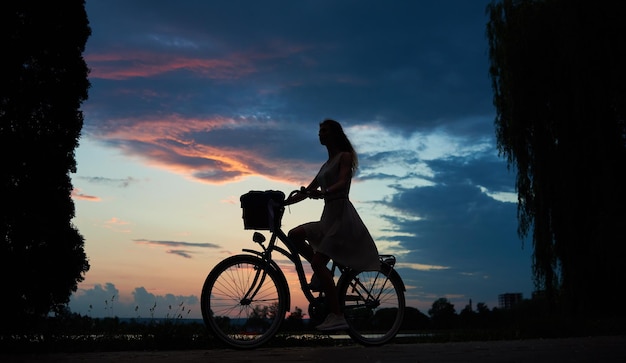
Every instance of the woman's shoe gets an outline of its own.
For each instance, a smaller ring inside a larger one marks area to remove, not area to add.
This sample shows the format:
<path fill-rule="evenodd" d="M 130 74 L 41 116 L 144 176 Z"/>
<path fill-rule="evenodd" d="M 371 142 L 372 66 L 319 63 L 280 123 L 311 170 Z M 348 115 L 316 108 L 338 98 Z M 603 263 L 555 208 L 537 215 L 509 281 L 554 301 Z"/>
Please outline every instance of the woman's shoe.
<path fill-rule="evenodd" d="M 316 275 L 315 273 L 314 273 L 311 278 L 310 282 L 308 285 L 309 289 L 313 292 L 318 292 L 322 291 L 321 281 L 319 279 Z"/>
<path fill-rule="evenodd" d="M 310 283 L 308 284 L 308 288 L 313 292 L 319 292 L 323 291 L 323 289 L 321 281 L 315 272 L 311 277 Z M 332 274 L 331 270 L 328 270 L 331 274 L 332 276 Z"/>
<path fill-rule="evenodd" d="M 348 329 L 348 325 L 343 315 L 344 314 L 338 315 L 333 313 L 329 313 L 323 323 L 319 324 L 315 329 L 323 331 L 332 330 L 341 330 Z"/>

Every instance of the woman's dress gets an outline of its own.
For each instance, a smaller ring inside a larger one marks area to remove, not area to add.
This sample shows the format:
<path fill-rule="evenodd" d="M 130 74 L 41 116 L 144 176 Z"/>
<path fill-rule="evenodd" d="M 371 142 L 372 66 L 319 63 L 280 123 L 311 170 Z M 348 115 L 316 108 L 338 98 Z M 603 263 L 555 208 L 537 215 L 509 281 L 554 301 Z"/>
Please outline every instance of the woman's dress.
<path fill-rule="evenodd" d="M 320 222 L 311 222 L 304 225 L 308 241 L 314 250 L 322 253 L 329 257 L 336 263 L 359 271 L 372 270 L 378 270 L 380 266 L 377 248 L 368 230 L 348 197 L 350 188 L 350 181 L 344 190 L 336 191 L 325 196 L 325 203 Z M 339 154 L 325 163 L 321 168 L 316 177 L 317 182 L 323 190 L 337 182 L 341 158 Z"/>

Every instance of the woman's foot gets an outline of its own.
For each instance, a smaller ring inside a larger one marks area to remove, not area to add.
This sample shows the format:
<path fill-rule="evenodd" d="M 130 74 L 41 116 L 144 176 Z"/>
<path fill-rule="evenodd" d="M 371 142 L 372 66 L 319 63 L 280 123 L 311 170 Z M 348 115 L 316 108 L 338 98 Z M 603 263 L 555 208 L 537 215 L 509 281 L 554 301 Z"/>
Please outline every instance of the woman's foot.
<path fill-rule="evenodd" d="M 313 292 L 318 292 L 322 291 L 322 286 L 321 282 L 315 273 L 314 273 L 311 278 L 310 282 L 308 285 L 309 289 Z"/>
<path fill-rule="evenodd" d="M 308 285 L 309 289 L 313 292 L 319 292 L 323 291 L 322 285 L 321 281 L 316 273 L 312 273 L 311 279 Z M 327 271 L 332 274 L 330 270 Z"/>
<path fill-rule="evenodd" d="M 343 315 L 344 314 L 339 314 L 329 313 L 325 319 L 323 323 L 319 324 L 315 329 L 323 331 L 332 330 L 339 330 L 348 329 L 348 325 Z"/>

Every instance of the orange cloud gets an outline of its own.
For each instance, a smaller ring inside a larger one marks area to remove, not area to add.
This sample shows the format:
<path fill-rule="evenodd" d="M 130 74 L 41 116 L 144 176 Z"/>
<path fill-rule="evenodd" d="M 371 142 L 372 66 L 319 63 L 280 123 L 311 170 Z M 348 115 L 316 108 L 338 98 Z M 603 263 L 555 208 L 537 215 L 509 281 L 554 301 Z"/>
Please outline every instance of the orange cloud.
<path fill-rule="evenodd" d="M 262 142 L 255 140 L 256 147 L 252 145 L 248 148 L 228 146 L 223 142 L 219 145 L 212 145 L 197 140 L 215 131 L 242 129 L 249 134 L 273 128 L 272 123 L 260 125 L 247 120 L 218 117 L 205 119 L 191 118 L 184 118 L 178 115 L 172 115 L 166 118 L 156 119 L 128 119 L 110 120 L 111 126 L 103 128 L 104 133 L 96 136 L 105 140 L 111 140 L 127 154 L 143 157 L 149 165 L 166 169 L 176 173 L 188 176 L 199 181 L 215 184 L 237 181 L 250 176 L 259 175 L 281 181 L 307 182 L 313 172 L 314 167 L 298 160 L 288 159 L 289 155 L 277 158 L 258 150 L 267 146 Z"/>
<path fill-rule="evenodd" d="M 96 202 L 100 202 L 101 198 L 94 196 L 83 194 L 80 189 L 74 188 L 71 193 L 71 197 L 76 200 L 83 200 Z"/>

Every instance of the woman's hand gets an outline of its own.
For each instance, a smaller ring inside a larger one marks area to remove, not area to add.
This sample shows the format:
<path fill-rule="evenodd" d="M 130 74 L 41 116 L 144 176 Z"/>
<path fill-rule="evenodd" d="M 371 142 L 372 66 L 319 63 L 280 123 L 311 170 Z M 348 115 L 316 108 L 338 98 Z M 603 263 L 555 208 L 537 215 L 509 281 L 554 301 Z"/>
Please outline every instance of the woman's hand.
<path fill-rule="evenodd" d="M 315 189 L 317 190 L 312 190 L 307 193 L 309 198 L 316 199 L 322 199 L 324 198 L 324 194 L 322 191 Z"/>
<path fill-rule="evenodd" d="M 289 205 L 297 203 L 307 198 L 306 188 L 305 187 L 301 187 L 301 189 L 292 191 L 289 195 L 284 201 L 284 205 Z"/>
<path fill-rule="evenodd" d="M 297 203 L 303 200 L 308 198 L 315 199 L 320 199 L 324 198 L 324 194 L 320 190 L 307 188 L 303 186 L 299 190 L 295 190 L 291 192 L 284 202 L 284 205 L 288 205 Z"/>

